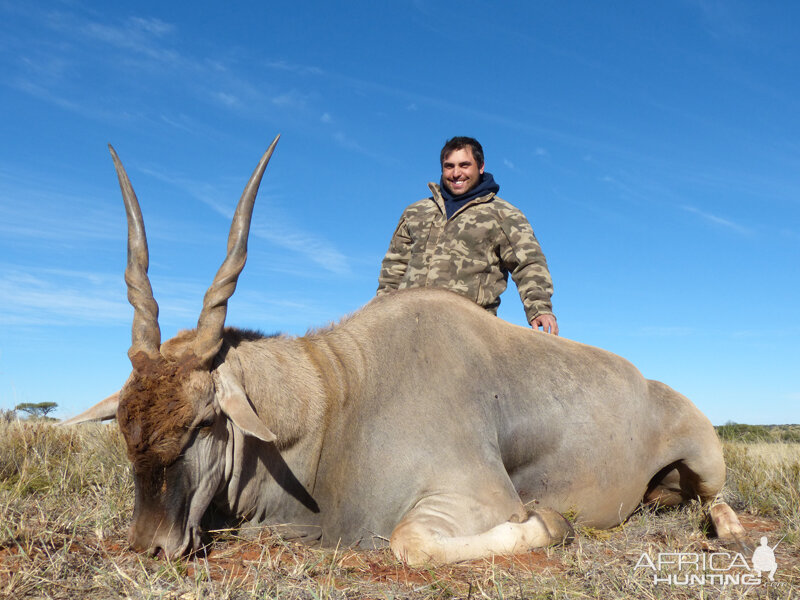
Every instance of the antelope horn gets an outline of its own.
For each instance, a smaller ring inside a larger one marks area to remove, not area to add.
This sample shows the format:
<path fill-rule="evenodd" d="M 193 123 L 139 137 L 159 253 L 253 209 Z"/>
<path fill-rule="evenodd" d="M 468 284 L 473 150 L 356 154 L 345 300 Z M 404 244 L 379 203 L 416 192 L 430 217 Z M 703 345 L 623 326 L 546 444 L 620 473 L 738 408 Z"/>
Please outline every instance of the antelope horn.
<path fill-rule="evenodd" d="M 101 401 L 94 406 L 80 414 L 58 424 L 60 426 L 64 426 L 82 423 L 87 421 L 102 420 L 106 420 L 115 418 L 119 402 L 119 391 Z"/>
<path fill-rule="evenodd" d="M 128 299 L 134 309 L 132 332 L 132 343 L 128 353 L 135 370 L 140 370 L 143 366 L 141 357 L 136 359 L 142 352 L 145 360 L 154 361 L 161 359 L 160 342 L 161 337 L 158 321 L 158 306 L 154 298 L 148 275 L 149 257 L 145 231 L 139 203 L 126 172 L 113 147 L 109 145 L 120 185 L 127 215 L 128 233 L 127 266 L 125 272 L 125 279 L 128 289 Z"/>
<path fill-rule="evenodd" d="M 247 243 L 254 202 L 265 170 L 280 136 L 277 135 L 259 162 L 241 196 L 234 215 L 228 239 L 227 255 L 205 295 L 203 306 L 197 325 L 197 333 L 193 349 L 194 353 L 204 365 L 208 365 L 218 352 L 222 344 L 222 335 L 227 309 L 227 302 L 234 292 L 238 278 L 245 264 L 247 252 Z"/>

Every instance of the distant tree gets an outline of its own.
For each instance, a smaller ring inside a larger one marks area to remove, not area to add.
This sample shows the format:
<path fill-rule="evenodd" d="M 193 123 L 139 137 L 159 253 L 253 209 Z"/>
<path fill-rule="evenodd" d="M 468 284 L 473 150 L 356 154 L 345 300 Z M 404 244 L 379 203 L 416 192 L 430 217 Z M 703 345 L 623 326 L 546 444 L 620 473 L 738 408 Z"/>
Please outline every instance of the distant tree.
<path fill-rule="evenodd" d="M 58 406 L 58 404 L 54 402 L 41 402 L 39 403 L 24 403 L 18 404 L 15 408 L 15 410 L 25 412 L 29 414 L 29 418 L 38 419 L 46 419 L 49 413 L 53 412 Z"/>
<path fill-rule="evenodd" d="M 0 408 L 0 422 L 4 422 L 9 423 L 17 418 L 16 414 L 16 410 L 12 409 L 4 409 Z"/>

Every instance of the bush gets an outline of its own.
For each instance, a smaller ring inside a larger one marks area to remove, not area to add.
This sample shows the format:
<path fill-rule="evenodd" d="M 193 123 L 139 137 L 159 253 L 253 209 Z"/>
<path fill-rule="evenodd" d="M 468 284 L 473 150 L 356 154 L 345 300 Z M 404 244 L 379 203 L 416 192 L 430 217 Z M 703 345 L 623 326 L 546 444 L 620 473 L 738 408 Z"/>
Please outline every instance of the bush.
<path fill-rule="evenodd" d="M 727 441 L 752 442 L 762 442 L 771 441 L 771 435 L 768 427 L 761 425 L 750 425 L 740 424 L 729 421 L 725 425 L 716 427 L 717 432 L 720 438 Z"/>

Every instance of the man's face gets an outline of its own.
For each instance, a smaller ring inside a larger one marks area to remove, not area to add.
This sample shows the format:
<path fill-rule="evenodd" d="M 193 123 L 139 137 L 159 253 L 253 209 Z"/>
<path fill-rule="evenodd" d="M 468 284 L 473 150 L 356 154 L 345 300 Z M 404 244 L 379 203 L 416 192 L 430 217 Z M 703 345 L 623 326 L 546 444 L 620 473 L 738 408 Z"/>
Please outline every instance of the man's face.
<path fill-rule="evenodd" d="M 471 146 L 467 146 L 453 151 L 446 156 L 442 165 L 442 181 L 451 194 L 455 196 L 463 195 L 479 184 L 480 178 L 484 171 L 484 165 L 478 165 L 473 156 Z"/>

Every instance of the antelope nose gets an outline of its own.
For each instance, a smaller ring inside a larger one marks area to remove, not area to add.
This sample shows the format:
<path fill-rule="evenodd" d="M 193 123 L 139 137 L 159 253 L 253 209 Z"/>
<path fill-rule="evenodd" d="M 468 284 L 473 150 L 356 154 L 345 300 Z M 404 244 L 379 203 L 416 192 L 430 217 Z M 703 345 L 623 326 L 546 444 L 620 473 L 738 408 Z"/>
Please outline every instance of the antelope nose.
<path fill-rule="evenodd" d="M 164 550 L 157 542 L 154 538 L 149 545 L 141 542 L 141 535 L 137 534 L 136 526 L 129 527 L 127 537 L 129 545 L 135 552 L 145 552 L 152 557 L 156 557 Z"/>

